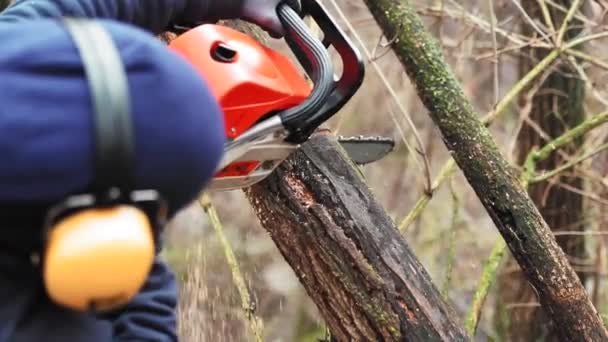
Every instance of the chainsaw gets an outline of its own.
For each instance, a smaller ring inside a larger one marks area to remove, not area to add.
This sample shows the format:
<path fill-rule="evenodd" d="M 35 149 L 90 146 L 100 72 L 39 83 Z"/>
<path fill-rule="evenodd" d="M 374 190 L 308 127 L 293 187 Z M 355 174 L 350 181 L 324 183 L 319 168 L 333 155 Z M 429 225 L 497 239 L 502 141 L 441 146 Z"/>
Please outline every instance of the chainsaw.
<path fill-rule="evenodd" d="M 313 0 L 303 0 L 300 14 L 287 5 L 278 7 L 278 14 L 286 30 L 285 41 L 299 62 L 302 72 L 288 57 L 233 29 L 217 24 L 202 24 L 181 30 L 168 47 L 185 57 L 208 82 L 224 113 L 226 142 L 224 152 L 208 190 L 221 191 L 245 188 L 265 179 L 324 123 L 338 112 L 359 89 L 364 77 L 364 65 L 358 52 L 320 3 Z M 45 244 L 41 257 L 45 287 L 52 301 L 75 310 L 109 310 L 125 304 L 141 289 L 151 269 L 158 243 L 155 232 L 166 223 L 167 205 L 154 189 L 132 190 L 129 178 L 132 155 L 130 120 L 126 76 L 122 70 L 120 58 L 108 34 L 93 22 L 80 19 L 66 19 L 65 24 L 80 52 L 94 105 L 97 153 L 95 192 L 70 196 L 49 209 L 43 230 Z M 356 164 L 366 164 L 380 159 L 393 149 L 394 143 L 391 139 L 379 137 L 339 137 L 338 142 Z M 338 52 L 344 71 L 337 77 L 328 50 L 331 46 Z M 305 17 L 311 17 L 320 28 L 324 38 L 317 39 L 303 22 Z"/>
<path fill-rule="evenodd" d="M 224 149 L 224 155 L 207 190 L 216 191 L 246 188 L 264 179 L 321 125 L 339 111 L 359 89 L 364 77 L 364 64 L 358 51 L 320 3 L 314 0 L 303 0 L 301 13 L 297 13 L 289 5 L 281 5 L 278 9 L 278 14 L 286 30 L 285 40 L 307 75 L 302 74 L 291 60 L 284 55 L 267 47 L 245 34 L 225 26 L 208 24 L 186 29 L 175 39 L 168 46 L 187 59 L 208 82 L 224 111 L 225 133 L 228 140 Z M 356 164 L 365 164 L 378 160 L 391 151 L 394 145 L 393 140 L 387 137 L 339 137 L 338 141 Z M 335 74 L 333 63 L 328 51 L 331 46 L 336 50 L 341 60 L 344 72 L 338 78 Z M 323 33 L 322 42 L 312 34 L 302 17 L 311 17 Z"/>

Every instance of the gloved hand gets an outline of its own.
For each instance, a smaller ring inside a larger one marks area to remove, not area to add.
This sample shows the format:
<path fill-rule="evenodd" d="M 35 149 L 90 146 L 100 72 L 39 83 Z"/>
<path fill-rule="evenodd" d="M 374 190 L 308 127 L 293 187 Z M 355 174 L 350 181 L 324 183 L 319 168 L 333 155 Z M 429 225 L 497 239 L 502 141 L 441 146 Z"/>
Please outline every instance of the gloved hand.
<path fill-rule="evenodd" d="M 278 16 L 277 10 L 279 5 L 285 3 L 289 5 L 299 13 L 301 10 L 301 4 L 300 0 L 185 0 L 187 6 L 173 19 L 172 23 L 180 26 L 191 27 L 204 23 L 213 23 L 220 20 L 233 19 L 242 19 L 259 26 L 275 38 L 279 38 L 285 35 L 284 29 Z"/>
<path fill-rule="evenodd" d="M 301 9 L 301 4 L 299 0 L 243 0 L 240 17 L 242 19 L 258 25 L 275 38 L 279 38 L 285 35 L 285 32 L 277 13 L 277 9 L 280 4 L 286 3 L 296 10 L 298 13 Z"/>

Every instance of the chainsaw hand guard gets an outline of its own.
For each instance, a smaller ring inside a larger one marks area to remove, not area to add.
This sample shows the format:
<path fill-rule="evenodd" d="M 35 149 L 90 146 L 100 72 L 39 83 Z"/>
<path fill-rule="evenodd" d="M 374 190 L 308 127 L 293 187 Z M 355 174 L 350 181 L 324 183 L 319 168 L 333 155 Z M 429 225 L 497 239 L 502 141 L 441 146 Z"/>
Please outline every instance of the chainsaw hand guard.
<path fill-rule="evenodd" d="M 314 85 L 312 91 L 306 100 L 297 106 L 284 110 L 278 114 L 284 127 L 288 130 L 289 134 L 288 139 L 294 142 L 306 141 L 307 137 L 304 133 L 312 128 L 307 124 L 307 120 L 316 116 L 323 106 L 325 101 L 332 91 L 333 79 L 334 75 L 333 70 L 333 66 L 328 52 L 320 41 L 309 32 L 308 28 L 298 14 L 289 5 L 283 4 L 278 9 L 278 14 L 286 29 L 287 33 L 286 39 L 291 47 L 301 56 L 304 56 L 309 68 L 309 74 Z"/>
<path fill-rule="evenodd" d="M 313 88 L 306 100 L 296 106 L 279 111 L 276 115 L 280 119 L 280 123 L 275 119 L 273 123 L 255 126 L 241 136 L 227 144 L 225 151 L 250 143 L 268 134 L 268 127 L 273 126 L 275 131 L 285 130 L 285 141 L 294 144 L 304 143 L 316 129 L 340 110 L 359 88 L 363 81 L 364 75 L 364 66 L 363 61 L 358 51 L 343 32 L 339 28 L 322 5 L 315 0 L 304 0 L 302 4 L 302 15 L 311 17 L 317 24 L 324 35 L 323 42 L 319 41 L 310 31 L 299 14 L 286 4 L 281 5 L 277 10 L 280 18 L 287 32 L 285 40 L 300 62 L 313 82 Z M 334 80 L 335 76 L 331 59 L 327 50 L 330 45 L 334 47 L 342 60 L 343 72 L 339 80 Z"/>
<path fill-rule="evenodd" d="M 323 123 L 329 119 L 343 107 L 352 97 L 362 84 L 365 74 L 364 64 L 361 55 L 346 35 L 336 24 L 325 8 L 317 0 L 303 0 L 301 15 L 311 17 L 319 27 L 324 36 L 320 47 L 317 39 L 309 32 L 297 13 L 286 5 L 279 8 L 279 17 L 286 27 L 287 34 L 285 40 L 308 74 L 313 79 L 322 102 L 321 106 L 312 110 L 299 110 L 295 108 L 280 114 L 283 123 L 289 132 L 288 141 L 295 143 L 302 143 Z M 343 71 L 340 79 L 334 80 L 332 63 L 327 53 L 321 53 L 317 49 L 326 49 L 331 46 L 337 51 L 343 66 Z M 332 72 L 331 78 L 326 78 L 324 74 Z M 324 92 L 326 87 L 330 89 L 329 93 Z"/>

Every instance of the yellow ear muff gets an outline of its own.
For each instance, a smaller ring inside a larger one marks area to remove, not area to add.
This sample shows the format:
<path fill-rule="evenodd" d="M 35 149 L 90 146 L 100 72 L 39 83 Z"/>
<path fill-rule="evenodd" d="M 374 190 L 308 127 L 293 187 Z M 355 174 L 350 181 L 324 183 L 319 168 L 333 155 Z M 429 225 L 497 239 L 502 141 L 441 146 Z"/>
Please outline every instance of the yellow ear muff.
<path fill-rule="evenodd" d="M 146 280 L 154 260 L 155 251 L 151 225 L 146 215 L 136 207 L 124 205 L 119 205 L 109 208 L 94 208 L 82 210 L 59 221 L 49 232 L 43 260 L 43 273 L 45 285 L 49 295 L 55 302 L 74 309 L 85 310 L 93 308 L 97 310 L 107 310 L 126 304 L 141 288 Z"/>

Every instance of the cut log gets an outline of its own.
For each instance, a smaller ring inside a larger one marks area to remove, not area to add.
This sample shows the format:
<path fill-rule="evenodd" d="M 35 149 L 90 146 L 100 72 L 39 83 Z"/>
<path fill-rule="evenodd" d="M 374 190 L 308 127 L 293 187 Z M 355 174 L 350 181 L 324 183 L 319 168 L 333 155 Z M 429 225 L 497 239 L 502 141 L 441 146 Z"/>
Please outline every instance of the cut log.
<path fill-rule="evenodd" d="M 425 270 L 399 233 L 393 222 L 374 197 L 356 166 L 349 159 L 331 134 L 319 133 L 280 166 L 269 178 L 245 191 L 260 220 L 318 308 L 337 341 L 438 341 L 461 341 L 468 339 L 454 311 L 446 304 Z"/>

